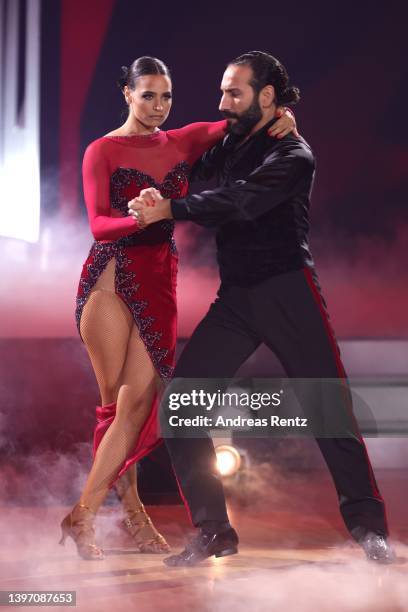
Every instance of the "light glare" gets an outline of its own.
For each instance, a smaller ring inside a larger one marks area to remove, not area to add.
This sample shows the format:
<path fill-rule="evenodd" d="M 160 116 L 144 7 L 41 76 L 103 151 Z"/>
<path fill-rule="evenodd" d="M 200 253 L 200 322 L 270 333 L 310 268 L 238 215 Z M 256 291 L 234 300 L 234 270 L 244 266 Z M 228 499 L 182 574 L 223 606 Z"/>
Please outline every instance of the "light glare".
<path fill-rule="evenodd" d="M 238 451 L 233 446 L 223 445 L 215 448 L 217 460 L 217 468 L 221 475 L 222 476 L 230 476 L 236 473 L 240 469 L 241 463 L 241 457 Z"/>

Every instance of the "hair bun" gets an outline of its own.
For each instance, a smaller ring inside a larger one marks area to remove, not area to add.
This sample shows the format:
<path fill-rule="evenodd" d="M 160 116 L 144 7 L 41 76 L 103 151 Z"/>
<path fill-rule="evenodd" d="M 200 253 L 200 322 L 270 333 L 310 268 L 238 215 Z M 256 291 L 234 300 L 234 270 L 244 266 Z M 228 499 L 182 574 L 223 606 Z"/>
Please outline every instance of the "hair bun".
<path fill-rule="evenodd" d="M 279 103 L 282 104 L 296 104 L 300 99 L 300 92 L 298 88 L 293 86 L 289 86 L 284 89 L 279 97 Z"/>

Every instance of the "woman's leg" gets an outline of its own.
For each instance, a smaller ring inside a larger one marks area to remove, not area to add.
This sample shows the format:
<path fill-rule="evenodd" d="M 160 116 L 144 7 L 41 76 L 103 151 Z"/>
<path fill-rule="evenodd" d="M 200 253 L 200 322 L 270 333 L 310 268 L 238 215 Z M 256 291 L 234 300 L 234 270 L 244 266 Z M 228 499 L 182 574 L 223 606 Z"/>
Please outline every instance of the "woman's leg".
<path fill-rule="evenodd" d="M 112 483 L 135 444 L 140 430 L 150 411 L 157 388 L 157 374 L 135 324 L 133 324 L 119 385 L 115 418 L 102 440 L 96 453 L 93 465 L 82 494 L 80 502 L 95 512 L 103 501 Z"/>
<path fill-rule="evenodd" d="M 81 318 L 80 331 L 85 344 L 93 367 L 100 391 L 102 404 L 106 405 L 116 401 L 121 375 L 126 358 L 129 340 L 134 323 L 131 315 L 126 306 L 114 291 L 115 260 L 113 258 L 98 280 L 83 309 Z M 84 559 L 102 559 L 103 555 L 101 550 L 95 545 L 93 524 L 94 514 L 91 508 L 78 504 L 64 519 L 61 525 L 63 533 L 62 544 L 68 535 L 72 537 L 77 545 L 78 552 Z"/>
<path fill-rule="evenodd" d="M 115 260 L 113 257 L 99 278 L 84 307 L 81 319 L 81 334 L 87 349 L 96 377 L 100 392 L 102 407 L 116 403 L 121 377 L 127 354 L 129 340 L 134 323 L 133 318 L 129 310 L 122 300 L 115 293 Z M 125 510 L 130 507 L 139 508 L 141 503 L 138 493 L 135 468 L 131 468 L 120 477 L 115 484 L 115 489 L 123 503 Z M 111 406 L 111 413 L 115 411 L 115 406 Z"/>
<path fill-rule="evenodd" d="M 156 387 L 157 375 L 135 325 L 131 314 L 126 306 L 114 291 L 115 260 L 112 259 L 98 280 L 83 309 L 81 320 L 81 335 L 87 348 L 97 380 L 103 405 L 118 403 L 120 415 L 112 424 L 117 436 L 122 426 L 127 430 L 122 443 L 120 457 L 124 456 L 129 445 L 134 444 L 141 427 L 149 412 Z M 87 558 L 101 558 L 101 551 L 94 545 L 93 516 L 108 491 L 109 485 L 118 472 L 116 464 L 119 460 L 119 454 L 116 458 L 115 466 L 110 468 L 110 475 L 105 474 L 110 461 L 108 444 L 108 451 L 105 462 L 100 460 L 101 453 L 96 453 L 95 461 L 81 497 L 81 501 L 64 520 L 63 532 L 74 537 L 81 555 Z M 141 512 L 142 506 L 137 491 L 135 469 L 125 473 L 117 483 L 117 490 L 128 516 L 130 508 L 135 512 Z M 152 533 L 146 533 L 146 539 L 152 540 Z M 129 415 L 133 412 L 138 412 L 137 416 Z M 143 511 L 145 522 L 149 520 Z M 158 533 L 151 527 L 154 535 Z"/>
<path fill-rule="evenodd" d="M 154 398 L 160 384 L 160 380 L 139 333 L 137 326 L 133 325 L 129 341 L 125 362 L 123 367 L 117 399 L 117 406 L 115 418 L 103 438 L 97 450 L 92 468 L 81 497 L 80 505 L 96 512 L 106 496 L 110 484 L 114 479 L 135 445 L 138 435 L 151 409 Z M 125 523 L 135 542 L 138 546 L 140 552 L 168 552 L 169 548 L 163 537 L 157 531 L 146 513 L 137 493 L 136 475 L 128 470 L 118 482 L 117 491 L 127 515 Z"/>
<path fill-rule="evenodd" d="M 83 309 L 80 324 L 80 332 L 88 352 L 97 381 L 101 397 L 102 406 L 116 402 L 120 383 L 121 374 L 125 363 L 130 336 L 134 323 L 132 315 L 123 301 L 115 294 L 115 259 L 113 258 L 100 276 Z"/>

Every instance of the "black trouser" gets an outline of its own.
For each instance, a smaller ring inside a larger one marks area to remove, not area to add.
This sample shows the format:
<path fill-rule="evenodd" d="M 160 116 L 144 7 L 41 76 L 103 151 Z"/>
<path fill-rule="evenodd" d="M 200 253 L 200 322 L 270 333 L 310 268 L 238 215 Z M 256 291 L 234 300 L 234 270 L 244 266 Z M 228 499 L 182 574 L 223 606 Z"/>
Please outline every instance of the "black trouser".
<path fill-rule="evenodd" d="M 186 345 L 176 367 L 175 378 L 231 378 L 242 364 L 263 341 L 276 355 L 290 378 L 312 378 L 329 379 L 344 378 L 347 384 L 337 345 L 329 323 L 324 302 L 310 271 L 306 269 L 278 275 L 252 287 L 221 286 L 216 299 Z M 339 499 L 341 513 L 347 528 L 356 539 L 366 530 L 372 530 L 383 535 L 387 535 L 384 503 L 378 490 L 363 440 L 358 437 L 315 438 L 333 478 Z M 208 436 L 199 438 L 167 438 L 166 442 L 181 491 L 194 524 L 198 525 L 203 521 L 228 521 L 222 483 L 215 470 L 216 459 L 212 439 Z"/>

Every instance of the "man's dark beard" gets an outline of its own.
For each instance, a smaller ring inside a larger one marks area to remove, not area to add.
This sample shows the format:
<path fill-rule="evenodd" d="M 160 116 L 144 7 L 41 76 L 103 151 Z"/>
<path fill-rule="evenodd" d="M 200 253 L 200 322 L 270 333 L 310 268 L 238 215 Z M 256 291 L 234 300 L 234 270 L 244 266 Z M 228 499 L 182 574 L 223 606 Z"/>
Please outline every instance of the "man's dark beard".
<path fill-rule="evenodd" d="M 223 111 L 222 114 L 226 119 L 231 118 L 238 119 L 233 123 L 228 122 L 227 131 L 236 135 L 242 136 L 246 136 L 252 129 L 262 118 L 262 112 L 258 100 L 254 99 L 249 108 L 239 115 L 228 111 Z"/>

